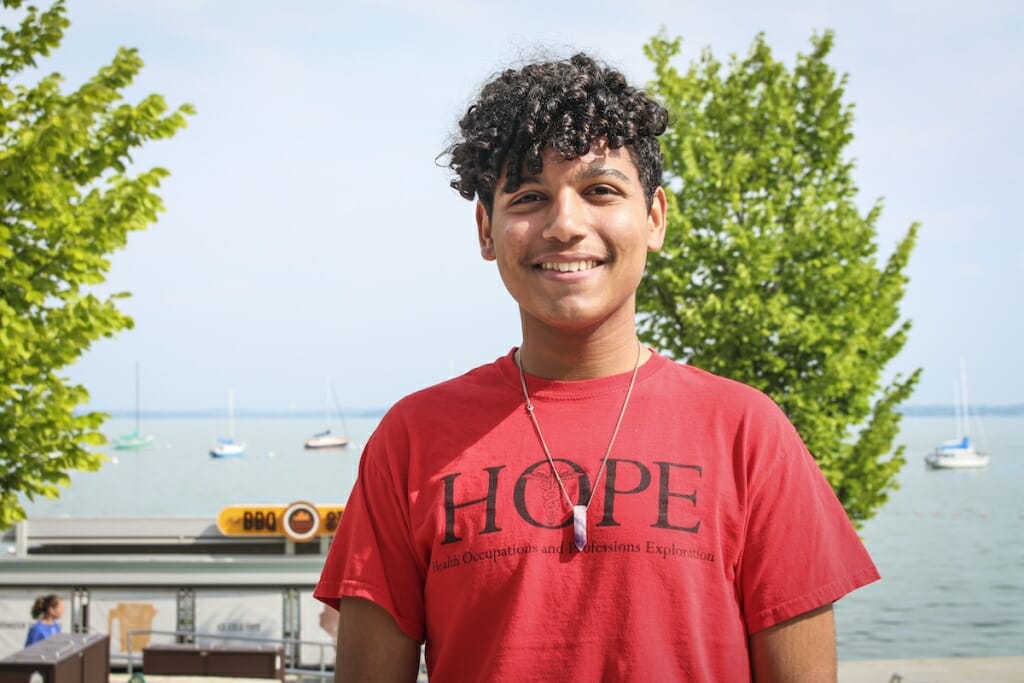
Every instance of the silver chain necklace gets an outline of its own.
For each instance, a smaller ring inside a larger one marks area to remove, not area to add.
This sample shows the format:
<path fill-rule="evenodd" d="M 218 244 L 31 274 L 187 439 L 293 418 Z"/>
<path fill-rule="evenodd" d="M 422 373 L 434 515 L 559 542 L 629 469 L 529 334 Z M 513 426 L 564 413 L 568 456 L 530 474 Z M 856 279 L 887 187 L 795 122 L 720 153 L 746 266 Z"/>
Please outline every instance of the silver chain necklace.
<path fill-rule="evenodd" d="M 553 474 L 572 512 L 573 517 L 574 541 L 577 550 L 582 551 L 587 541 L 587 511 L 594 498 L 594 494 L 598 488 L 627 408 L 639 369 L 642 346 L 638 339 L 637 356 L 628 388 L 611 437 L 603 457 L 589 498 L 586 504 L 574 504 L 559 473 L 544 437 L 527 390 L 520 349 L 516 351 L 515 357 L 525 401 L 526 411 L 533 424 Z"/>

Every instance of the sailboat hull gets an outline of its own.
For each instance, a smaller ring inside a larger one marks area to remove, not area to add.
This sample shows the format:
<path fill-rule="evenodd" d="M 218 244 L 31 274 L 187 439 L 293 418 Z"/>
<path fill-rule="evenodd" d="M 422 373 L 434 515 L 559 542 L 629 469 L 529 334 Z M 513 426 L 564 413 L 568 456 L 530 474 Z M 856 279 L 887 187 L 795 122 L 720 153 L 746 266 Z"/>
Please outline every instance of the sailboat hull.
<path fill-rule="evenodd" d="M 136 433 L 121 436 L 113 441 L 112 445 L 114 449 L 121 450 L 135 450 L 143 448 L 152 443 L 154 438 L 151 434 L 144 437 Z"/>
<path fill-rule="evenodd" d="M 307 449 L 323 449 L 342 448 L 347 447 L 350 441 L 347 437 L 341 436 L 315 436 L 305 441 L 303 446 Z"/>
<path fill-rule="evenodd" d="M 218 443 L 210 449 L 210 456 L 216 458 L 235 458 L 245 456 L 245 444 L 235 443 Z"/>
<path fill-rule="evenodd" d="M 926 465 L 932 469 L 961 469 L 984 468 L 990 463 L 988 454 L 978 453 L 970 448 L 968 449 L 956 449 L 946 450 L 938 449 L 925 457 Z"/>

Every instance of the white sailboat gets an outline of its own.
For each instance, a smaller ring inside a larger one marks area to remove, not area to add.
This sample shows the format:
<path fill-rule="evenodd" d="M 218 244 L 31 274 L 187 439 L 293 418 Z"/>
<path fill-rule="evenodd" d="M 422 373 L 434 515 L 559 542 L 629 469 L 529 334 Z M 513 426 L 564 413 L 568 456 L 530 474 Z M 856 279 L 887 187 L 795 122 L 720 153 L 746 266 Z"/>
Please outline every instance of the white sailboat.
<path fill-rule="evenodd" d="M 961 375 L 959 387 L 954 386 L 957 431 L 961 436 L 957 439 L 945 441 L 925 457 L 926 466 L 933 469 L 963 469 L 988 467 L 990 455 L 976 450 L 970 436 L 970 428 L 971 418 L 968 398 L 967 379 L 965 364 L 961 358 Z"/>
<path fill-rule="evenodd" d="M 348 436 L 332 434 L 329 425 L 324 431 L 318 432 L 304 442 L 304 448 L 309 449 L 320 449 L 345 448 L 350 442 Z M 348 432 L 345 427 L 344 418 L 337 404 L 337 399 L 329 382 L 326 389 L 325 406 L 325 424 L 330 425 L 330 411 L 332 400 L 335 408 L 344 430 Z"/>
<path fill-rule="evenodd" d="M 149 435 L 143 436 L 141 430 L 140 376 L 139 364 L 136 362 L 135 371 L 135 427 L 134 431 L 120 436 L 113 440 L 112 445 L 114 449 L 123 450 L 135 450 L 143 448 L 147 446 L 154 441 L 154 435 Z"/>
<path fill-rule="evenodd" d="M 215 442 L 210 451 L 210 456 L 217 458 L 232 458 L 245 456 L 246 444 L 235 440 L 234 435 L 234 405 L 233 392 L 229 391 L 228 398 L 228 436 L 220 438 Z"/>

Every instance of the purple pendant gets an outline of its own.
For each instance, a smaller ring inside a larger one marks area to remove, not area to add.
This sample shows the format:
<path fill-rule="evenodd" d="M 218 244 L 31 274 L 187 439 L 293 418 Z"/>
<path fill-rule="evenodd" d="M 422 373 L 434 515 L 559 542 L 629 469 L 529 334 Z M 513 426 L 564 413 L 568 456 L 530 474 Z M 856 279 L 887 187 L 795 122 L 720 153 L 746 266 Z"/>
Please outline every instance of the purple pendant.
<path fill-rule="evenodd" d="M 582 551 L 586 544 L 587 536 L 587 507 L 583 505 L 575 505 L 573 508 L 574 543 L 578 551 Z"/>

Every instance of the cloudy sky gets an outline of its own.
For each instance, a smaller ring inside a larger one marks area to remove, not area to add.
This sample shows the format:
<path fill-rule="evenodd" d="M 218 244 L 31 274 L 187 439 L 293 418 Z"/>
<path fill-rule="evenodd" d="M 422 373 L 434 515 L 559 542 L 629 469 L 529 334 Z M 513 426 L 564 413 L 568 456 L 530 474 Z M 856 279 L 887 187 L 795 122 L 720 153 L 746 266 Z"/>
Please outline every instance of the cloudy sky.
<path fill-rule="evenodd" d="M 159 91 L 173 104 L 190 101 L 199 112 L 175 139 L 150 146 L 135 158 L 140 165 L 162 165 L 173 173 L 161 191 L 169 210 L 114 258 L 106 291 L 132 291 L 123 308 L 135 317 L 136 329 L 96 345 L 68 374 L 89 388 L 95 408 L 122 409 L 132 406 L 134 364 L 141 363 L 145 409 L 219 409 L 232 388 L 239 409 L 288 409 L 321 407 L 325 382 L 333 382 L 345 407 L 384 407 L 408 392 L 502 355 L 519 341 L 518 316 L 493 267 L 478 257 L 471 204 L 447 188 L 448 172 L 434 163 L 474 90 L 493 73 L 525 56 L 589 50 L 643 83 L 653 75 L 641 46 L 661 28 L 684 39 L 683 67 L 707 46 L 720 58 L 746 51 L 757 32 L 764 32 L 776 55 L 790 63 L 814 32 L 836 31 L 832 65 L 849 75 L 848 100 L 857 106 L 853 147 L 863 206 L 885 198 L 879 240 L 884 255 L 915 219 L 923 224 L 902 311 L 914 324 L 911 340 L 891 371 L 925 370 L 912 404 L 950 403 L 961 356 L 969 368 L 972 399 L 985 404 L 1024 403 L 1024 373 L 1017 352 L 1024 334 L 1024 235 L 1019 227 L 1024 84 L 1023 11 L 1016 2 L 939 0 L 660 2 L 651 0 L 488 3 L 464 0 L 301 2 L 202 0 L 69 0 L 71 25 L 61 50 L 42 67 L 64 73 L 71 87 L 108 62 L 119 45 L 138 47 L 146 65 L 131 97 Z"/>

